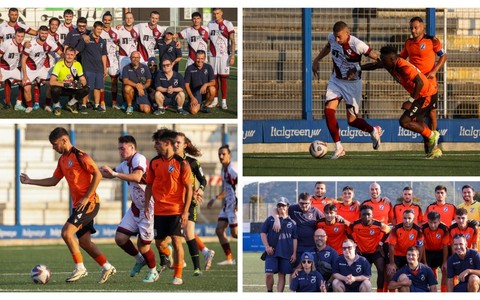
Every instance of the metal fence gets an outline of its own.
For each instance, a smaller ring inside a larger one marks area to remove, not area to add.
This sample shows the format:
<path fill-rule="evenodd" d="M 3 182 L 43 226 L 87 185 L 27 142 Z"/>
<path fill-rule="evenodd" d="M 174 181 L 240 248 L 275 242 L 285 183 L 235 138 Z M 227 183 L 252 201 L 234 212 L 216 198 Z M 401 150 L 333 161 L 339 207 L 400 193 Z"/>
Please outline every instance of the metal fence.
<path fill-rule="evenodd" d="M 243 116 L 245 120 L 290 119 L 302 119 L 302 103 L 303 91 L 302 46 L 303 42 L 302 19 L 302 9 L 288 8 L 248 8 L 243 10 L 243 81 Z M 479 8 L 457 8 L 435 10 L 436 35 L 441 41 L 448 56 L 446 66 L 437 75 L 439 86 L 439 118 L 479 118 L 480 112 L 477 95 L 480 91 L 480 12 Z M 373 49 L 377 51 L 386 44 L 394 45 L 401 49 L 405 40 L 410 36 L 409 21 L 413 16 L 419 16 L 426 20 L 426 9 L 346 8 L 314 8 L 312 12 L 312 58 L 316 56 L 326 43 L 327 36 L 336 21 L 342 20 L 348 24 L 351 29 L 351 34 L 365 41 Z M 401 104 L 408 96 L 401 86 L 384 70 L 363 72 L 362 77 L 364 82 L 361 115 L 366 118 L 397 118 L 400 114 Z M 319 80 L 313 80 L 311 87 L 313 92 L 312 107 L 313 119 L 322 119 L 326 87 L 332 68 L 331 60 L 328 55 L 321 62 Z M 345 106 L 340 104 L 337 117 L 345 118 Z M 362 63 L 367 63 L 370 59 L 364 58 Z"/>

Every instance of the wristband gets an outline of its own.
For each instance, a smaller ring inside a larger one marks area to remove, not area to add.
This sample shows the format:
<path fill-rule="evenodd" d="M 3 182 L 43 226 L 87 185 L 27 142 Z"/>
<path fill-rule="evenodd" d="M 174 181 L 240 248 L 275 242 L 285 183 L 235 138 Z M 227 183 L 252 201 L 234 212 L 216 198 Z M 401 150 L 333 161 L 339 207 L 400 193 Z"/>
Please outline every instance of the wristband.
<path fill-rule="evenodd" d="M 117 177 L 118 175 L 118 173 L 117 172 L 113 172 L 112 175 L 113 177 Z"/>
<path fill-rule="evenodd" d="M 409 97 L 408 101 L 412 103 L 416 100 L 412 97 Z"/>

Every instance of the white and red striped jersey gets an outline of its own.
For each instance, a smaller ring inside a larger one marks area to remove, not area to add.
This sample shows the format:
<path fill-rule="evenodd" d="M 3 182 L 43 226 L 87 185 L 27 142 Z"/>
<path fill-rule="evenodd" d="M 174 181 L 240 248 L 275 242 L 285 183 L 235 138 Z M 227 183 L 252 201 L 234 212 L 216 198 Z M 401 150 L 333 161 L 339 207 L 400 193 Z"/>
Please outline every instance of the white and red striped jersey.
<path fill-rule="evenodd" d="M 47 39 L 43 44 L 41 44 L 39 38 L 37 38 L 31 41 L 31 47 L 24 49 L 22 54 L 28 56 L 26 61 L 27 67 L 31 70 L 36 70 L 43 67 L 50 68 L 50 64 L 49 59 L 46 59 L 48 54 L 50 51 L 55 52 L 61 50 L 60 46 L 55 43 L 53 43 Z"/>
<path fill-rule="evenodd" d="M 135 28 L 134 26 L 131 30 L 126 30 L 125 26 L 121 26 L 118 30 L 119 48 L 119 56 L 125 56 L 130 57 L 131 53 L 135 51 L 137 51 L 137 46 L 138 42 L 139 34 Z"/>
<path fill-rule="evenodd" d="M 216 20 L 211 20 L 208 24 L 210 42 L 210 52 L 213 57 L 224 57 L 230 55 L 229 38 L 230 34 L 234 32 L 234 27 L 231 21 L 224 20 L 218 23 L 217 24 Z"/>
<path fill-rule="evenodd" d="M 139 38 L 138 49 L 141 55 L 141 61 L 147 62 L 149 57 L 155 57 L 155 47 L 157 42 L 163 34 L 166 28 L 159 25 L 156 25 L 153 29 L 149 27 L 149 23 L 141 23 L 134 26 L 139 34 Z"/>
<path fill-rule="evenodd" d="M 229 207 L 237 203 L 236 192 L 237 184 L 238 180 L 238 176 L 237 172 L 234 167 L 232 162 L 230 162 L 228 166 L 226 168 L 222 166 L 222 174 L 223 188 L 226 194 L 225 199 L 225 203 L 226 207 Z"/>
<path fill-rule="evenodd" d="M 0 61 L 0 68 L 7 70 L 11 70 L 15 69 L 19 67 L 20 57 L 21 52 L 22 54 L 23 48 L 22 44 L 17 45 L 13 39 L 10 39 L 3 42 L 0 46 L 0 53 L 2 57 Z"/>
<path fill-rule="evenodd" d="M 145 196 L 145 190 L 146 184 L 145 179 L 148 166 L 148 162 L 145 156 L 137 152 L 133 156 L 129 161 L 124 161 L 120 164 L 114 168 L 114 171 L 125 174 L 131 174 L 135 171 L 138 170 L 142 171 L 143 175 L 142 179 L 140 183 L 134 182 L 128 182 L 128 189 L 133 203 L 139 210 L 143 212 L 144 208 Z"/>
<path fill-rule="evenodd" d="M 54 43 L 58 45 L 63 52 L 63 48 L 62 44 L 60 44 L 59 40 L 59 36 L 58 32 L 53 33 L 53 35 L 50 31 L 47 37 L 47 41 L 49 44 L 53 44 Z M 55 62 L 59 60 L 60 59 L 60 55 L 56 54 L 58 53 L 52 52 L 54 51 L 53 49 L 51 54 L 55 59 Z"/>
<path fill-rule="evenodd" d="M 4 40 L 2 41 L 8 40 L 13 38 L 15 34 L 15 30 L 20 27 L 25 29 L 26 33 L 27 32 L 31 29 L 30 28 L 28 25 L 21 23 L 16 22 L 14 26 L 10 26 L 8 23 L 8 21 L 4 21 L 1 25 L 0 23 L 0 37 Z"/>
<path fill-rule="evenodd" d="M 111 28 L 107 31 L 104 29 L 101 34 L 100 37 L 104 39 L 106 41 L 107 59 L 112 60 L 111 58 L 115 58 L 117 55 L 117 50 L 119 42 L 119 35 L 117 30 L 113 28 Z"/>
<path fill-rule="evenodd" d="M 180 38 L 187 40 L 189 51 L 189 55 L 188 53 L 189 58 L 195 61 L 196 51 L 199 50 L 204 50 L 206 53 L 208 49 L 209 32 L 207 27 L 202 26 L 198 29 L 194 29 L 192 25 L 191 27 L 186 28 L 179 33 L 178 34 Z"/>
<path fill-rule="evenodd" d="M 73 24 L 69 27 L 66 26 L 65 23 L 62 22 L 59 26 L 56 33 L 59 35 L 59 40 L 58 42 L 63 46 L 64 46 L 64 42 L 66 37 L 69 32 L 75 28 L 75 27 Z"/>
<path fill-rule="evenodd" d="M 361 59 L 361 55 L 369 55 L 371 50 L 369 46 L 365 43 L 359 39 L 355 37 L 350 35 L 348 41 L 341 45 L 337 42 L 335 37 L 333 33 L 328 34 L 328 42 L 330 45 L 330 50 L 333 62 L 335 75 L 338 78 L 347 78 L 347 73 L 350 69 L 355 68 L 360 65 Z M 360 79 L 358 72 L 354 76 L 354 80 Z"/>

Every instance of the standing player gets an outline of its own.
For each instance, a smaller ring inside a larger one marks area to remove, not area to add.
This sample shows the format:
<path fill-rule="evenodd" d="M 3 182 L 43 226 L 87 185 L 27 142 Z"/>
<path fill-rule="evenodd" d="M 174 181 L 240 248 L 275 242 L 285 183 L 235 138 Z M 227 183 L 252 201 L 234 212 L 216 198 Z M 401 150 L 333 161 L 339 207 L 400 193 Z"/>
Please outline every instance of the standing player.
<path fill-rule="evenodd" d="M 452 249 L 454 253 L 448 258 L 447 265 L 448 276 L 447 287 L 447 292 L 473 292 L 477 293 L 479 291 L 480 281 L 480 254 L 475 250 L 467 248 L 465 236 L 461 235 L 456 235 L 453 239 Z M 454 276 L 458 276 L 459 283 L 455 286 L 454 282 Z"/>
<path fill-rule="evenodd" d="M 323 212 L 326 205 L 331 203 L 336 204 L 340 203 L 335 199 L 331 198 L 325 196 L 326 192 L 326 184 L 323 182 L 319 181 L 315 183 L 314 190 L 314 195 L 312 196 L 311 205 Z"/>
<path fill-rule="evenodd" d="M 23 43 L 25 35 L 25 29 L 18 27 L 13 38 L 5 41 L 0 46 L 0 83 L 3 83 L 5 100 L 4 99 L 3 109 L 11 109 L 11 88 L 12 84 L 19 84 L 22 80 L 22 75 L 19 68 L 18 68 L 20 60 L 20 55 L 23 51 Z M 22 100 L 17 100 L 14 110 L 23 110 L 27 109 L 22 105 Z"/>
<path fill-rule="evenodd" d="M 405 59 L 409 58 L 409 62 L 419 69 L 438 89 L 436 74 L 447 60 L 447 56 L 439 39 L 434 36 L 425 35 L 425 26 L 422 18 L 417 16 L 410 20 L 410 30 L 412 37 L 405 42 L 404 47 L 399 56 Z M 430 121 L 429 126 L 432 131 L 437 130 L 437 109 L 438 93 L 437 93 L 431 97 L 432 105 L 428 115 Z M 437 146 L 432 152 L 433 158 L 442 156 L 442 152 Z M 428 148 L 427 140 L 424 140 L 425 144 L 425 152 Z M 440 57 L 436 62 L 436 56 Z"/>
<path fill-rule="evenodd" d="M 469 220 L 474 220 L 478 222 L 480 222 L 480 202 L 479 202 L 474 199 L 475 193 L 474 188 L 470 185 L 464 185 L 462 188 L 462 193 L 463 203 L 458 204 L 458 208 L 465 208 L 467 211 Z"/>
<path fill-rule="evenodd" d="M 222 175 L 223 191 L 208 202 L 207 208 L 211 208 L 215 200 L 220 199 L 224 199 L 223 207 L 219 214 L 218 221 L 216 228 L 216 233 L 227 259 L 218 263 L 216 265 L 235 265 L 236 263 L 233 257 L 229 242 L 226 233 L 227 226 L 229 226 L 230 232 L 233 238 L 237 239 L 238 230 L 237 211 L 237 206 L 238 202 L 236 192 L 238 180 L 238 175 L 231 160 L 231 151 L 228 144 L 221 146 L 218 150 L 218 154 L 219 160 L 222 166 Z"/>
<path fill-rule="evenodd" d="M 106 282 L 110 277 L 116 273 L 115 267 L 109 263 L 106 257 L 91 239 L 91 234 L 95 234 L 94 219 L 98 212 L 100 207 L 100 200 L 96 190 L 101 179 L 102 175 L 92 158 L 84 152 L 74 147 L 71 143 L 67 130 L 61 127 L 57 127 L 49 134 L 49 140 L 55 151 L 61 154 L 56 168 L 52 177 L 41 179 L 30 179 L 28 175 L 23 172 L 20 176 L 20 180 L 22 184 L 29 184 L 48 187 L 57 185 L 64 176 L 67 181 L 73 203 L 73 208 L 72 213 L 64 225 L 62 231 L 61 235 L 70 251 L 74 262 L 76 266 L 73 272 L 67 277 L 66 282 L 74 282 L 89 275 L 83 263 L 83 256 L 80 250 L 80 247 L 86 251 L 102 268 L 101 276 L 98 283 L 102 284 Z M 73 237 L 76 235 L 78 240 Z"/>
<path fill-rule="evenodd" d="M 156 47 L 158 49 L 160 66 L 164 60 L 169 59 L 173 64 L 173 69 L 175 72 L 179 72 L 179 63 L 182 59 L 182 52 L 181 47 L 177 47 L 177 43 L 173 40 L 175 33 L 173 27 L 168 27 L 165 31 L 162 39 L 158 39 Z"/>
<path fill-rule="evenodd" d="M 205 54 L 208 50 L 209 32 L 208 28 L 202 25 L 202 17 L 199 12 L 195 12 L 191 14 L 192 20 L 192 26 L 186 28 L 177 34 L 179 38 L 187 40 L 188 46 L 188 57 L 186 65 L 186 68 L 196 62 L 196 57 L 197 51 L 202 50 Z M 205 62 L 207 62 L 207 58 L 205 56 Z"/>
<path fill-rule="evenodd" d="M 432 203 L 426 208 L 425 215 L 426 215 L 431 211 L 437 211 L 440 215 L 440 219 L 445 225 L 449 227 L 455 219 L 456 207 L 452 204 L 446 202 L 447 193 L 447 189 L 444 185 L 439 185 L 435 187 L 435 194 L 436 202 Z"/>
<path fill-rule="evenodd" d="M 344 254 L 339 257 L 334 264 L 333 269 L 333 292 L 371 292 L 371 284 L 370 280 L 371 274 L 371 267 L 368 261 L 363 257 L 357 254 L 356 253 L 356 244 L 351 239 L 346 239 L 341 246 Z"/>
<path fill-rule="evenodd" d="M 450 239 L 453 243 L 453 237 L 460 234 L 464 235 L 466 239 L 467 243 L 467 248 L 477 250 L 478 236 L 477 221 L 470 222 L 468 218 L 467 210 L 464 208 L 457 208 L 455 215 L 455 223 L 449 226 Z"/>
<path fill-rule="evenodd" d="M 20 27 L 24 29 L 26 33 L 33 36 L 37 35 L 37 31 L 22 23 L 18 22 L 19 13 L 17 8 L 9 8 L 8 13 L 8 21 L 4 21 L 0 26 L 0 42 L 3 42 L 14 37 L 16 29 Z"/>
<path fill-rule="evenodd" d="M 63 47 L 66 38 L 69 32 L 76 28 L 73 24 L 73 18 L 74 14 L 72 10 L 70 9 L 66 9 L 63 13 L 63 18 L 64 22 L 60 23 L 59 27 L 57 31 L 59 35 L 59 42 Z"/>
<path fill-rule="evenodd" d="M 235 61 L 235 33 L 233 24 L 230 21 L 223 19 L 223 12 L 222 8 L 213 8 L 213 20 L 208 23 L 210 43 L 210 63 L 214 69 L 215 79 L 216 96 L 209 107 L 214 107 L 218 104 L 219 88 L 220 87 L 222 94 L 222 102 L 221 106 L 224 110 L 228 109 L 227 104 L 227 94 L 228 90 L 227 83 L 227 79 L 230 73 L 230 66 L 233 66 Z"/>
<path fill-rule="evenodd" d="M 120 75 L 122 75 L 123 69 L 127 65 L 131 62 L 130 58 L 132 53 L 137 50 L 138 44 L 139 34 L 134 27 L 134 18 L 133 13 L 129 12 L 125 12 L 125 24 L 116 29 L 118 30 L 119 46 Z"/>
<path fill-rule="evenodd" d="M 368 205 L 372 207 L 373 211 L 373 219 L 374 219 L 386 224 L 391 224 L 390 220 L 391 212 L 393 208 L 390 201 L 387 197 L 381 197 L 381 186 L 375 182 L 370 185 L 369 189 L 371 198 L 369 200 L 365 200 L 361 205 Z"/>
<path fill-rule="evenodd" d="M 359 219 L 360 215 L 360 206 L 358 201 L 353 200 L 354 195 L 354 188 L 351 186 L 345 186 L 343 189 L 342 196 L 343 202 L 336 205 L 338 210 L 337 211 L 338 215 L 339 215 L 351 223 Z"/>
<path fill-rule="evenodd" d="M 378 54 L 370 49 L 370 47 L 362 41 L 355 37 L 350 35 L 350 30 L 345 22 L 339 21 L 334 24 L 333 29 L 333 33 L 329 33 L 327 43 L 314 60 L 312 66 L 312 70 L 315 77 L 318 77 L 319 65 L 320 60 L 331 53 L 334 68 L 328 84 L 325 101 L 325 108 L 324 110 L 326 122 L 331 136 L 336 145 L 336 149 L 331 158 L 337 159 L 345 155 L 345 150 L 341 144 L 339 127 L 335 114 L 339 104 L 342 99 L 345 101 L 347 110 L 347 120 L 349 125 L 371 134 L 372 141 L 374 150 L 378 150 L 380 146 L 381 127 L 377 126 L 373 127 L 363 119 L 358 117 L 359 110 L 361 106 L 362 94 L 362 86 L 360 62 L 363 54 L 374 60 L 378 60 Z"/>
<path fill-rule="evenodd" d="M 113 169 L 105 165 L 100 168 L 103 177 L 111 179 L 116 178 L 127 182 L 130 196 L 132 200 L 131 206 L 126 212 L 117 228 L 115 239 L 116 244 L 128 254 L 135 258 L 136 262 L 133 268 L 130 272 L 130 276 L 133 277 L 138 274 L 143 266 L 147 265 L 149 269 L 143 282 L 150 283 L 158 280 L 159 275 L 156 269 L 155 255 L 150 246 L 153 239 L 153 198 L 145 199 L 145 179 L 148 166 L 147 159 L 141 154 L 137 152 L 137 146 L 135 138 L 129 135 L 118 137 L 118 149 L 122 162 Z M 129 238 L 138 235 L 137 244 L 138 250 Z M 149 216 L 145 217 L 144 208 L 147 204 L 149 207 Z"/>
<path fill-rule="evenodd" d="M 153 135 L 154 147 L 158 154 L 150 162 L 146 180 L 145 198 L 148 199 L 153 195 L 154 201 L 154 220 L 155 242 L 159 252 L 164 252 L 163 248 L 167 246 L 164 242 L 169 235 L 172 240 L 174 251 L 174 277 L 172 282 L 175 286 L 183 284 L 182 275 L 183 271 L 184 255 L 182 243 L 182 229 L 185 228 L 188 222 L 188 212 L 193 194 L 193 178 L 191 169 L 188 162 L 174 153 L 174 146 L 177 132 L 164 128 L 156 131 Z M 147 219 L 150 213 L 150 207 L 147 201 L 144 208 Z"/>
<path fill-rule="evenodd" d="M 316 228 L 324 230 L 328 238 L 327 244 L 335 250 L 339 254 L 343 254 L 342 248 L 342 244 L 345 239 L 347 239 L 348 226 L 350 225 L 350 222 L 341 217 L 337 215 L 337 208 L 334 204 L 330 203 L 325 206 L 324 211 L 324 217 L 320 219 L 316 223 Z"/>
<path fill-rule="evenodd" d="M 120 110 L 120 106 L 117 105 L 118 87 L 118 80 L 120 72 L 120 68 L 119 59 L 117 52 L 117 48 L 119 44 L 119 34 L 116 29 L 111 27 L 112 23 L 112 15 L 109 10 L 103 15 L 102 20 L 104 26 L 100 37 L 104 39 L 106 43 L 107 53 L 107 68 L 111 83 L 112 108 Z M 104 102 L 104 91 L 101 94 L 101 101 Z"/>
<path fill-rule="evenodd" d="M 158 41 L 166 29 L 158 24 L 160 17 L 159 11 L 152 11 L 150 14 L 150 19 L 148 23 L 140 23 L 134 26 L 136 33 L 137 31 L 139 36 L 138 43 L 138 50 L 141 55 L 141 63 L 147 64 L 149 57 L 155 57 L 155 47 Z"/>
<path fill-rule="evenodd" d="M 392 224 L 395 225 L 402 222 L 403 216 L 404 211 L 409 210 L 413 210 L 415 218 L 414 221 L 415 224 L 420 226 L 423 222 L 423 218 L 422 209 L 419 205 L 413 202 L 413 189 L 408 186 L 403 189 L 402 196 L 403 200 L 401 204 L 396 204 L 393 208 L 391 218 Z"/>
<path fill-rule="evenodd" d="M 212 112 L 208 106 L 215 96 L 215 87 L 214 72 L 211 66 L 205 61 L 206 57 L 206 52 L 202 50 L 198 50 L 195 56 L 195 64 L 188 66 L 185 72 L 185 88 L 190 100 L 190 106 L 195 105 L 202 105 L 202 112 L 207 113 Z"/>

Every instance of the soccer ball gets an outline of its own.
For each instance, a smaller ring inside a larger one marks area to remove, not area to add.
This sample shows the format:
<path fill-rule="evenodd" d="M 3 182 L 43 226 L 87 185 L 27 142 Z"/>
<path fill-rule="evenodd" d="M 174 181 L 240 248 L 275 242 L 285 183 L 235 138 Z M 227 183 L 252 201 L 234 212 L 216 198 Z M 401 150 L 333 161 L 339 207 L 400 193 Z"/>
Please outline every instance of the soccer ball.
<path fill-rule="evenodd" d="M 310 153 L 314 158 L 318 158 L 319 159 L 325 156 L 328 150 L 327 147 L 327 143 L 322 141 L 316 140 L 312 142 L 309 148 Z"/>
<path fill-rule="evenodd" d="M 49 268 L 45 265 L 41 264 L 37 264 L 31 271 L 31 277 L 34 283 L 39 284 L 44 284 L 48 283 L 51 278 L 51 272 Z"/>

